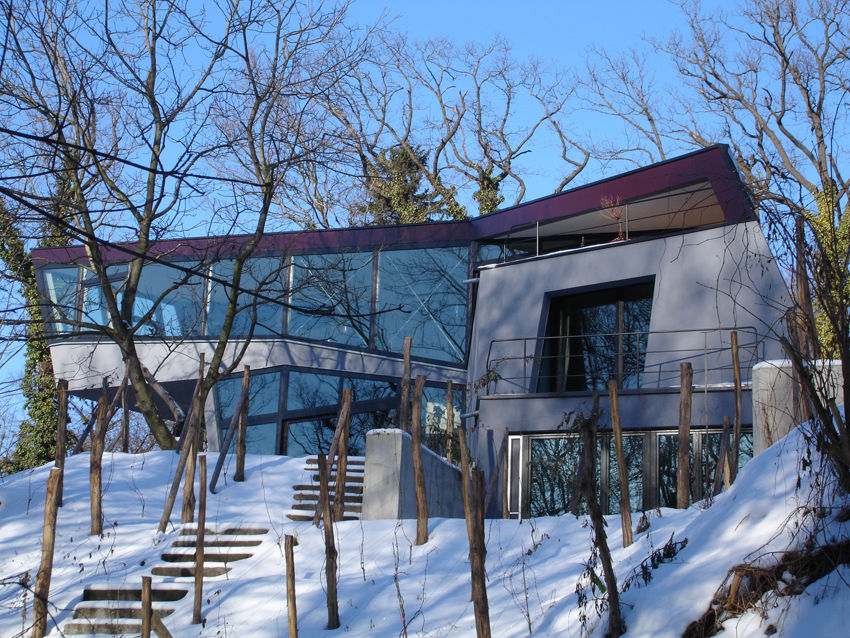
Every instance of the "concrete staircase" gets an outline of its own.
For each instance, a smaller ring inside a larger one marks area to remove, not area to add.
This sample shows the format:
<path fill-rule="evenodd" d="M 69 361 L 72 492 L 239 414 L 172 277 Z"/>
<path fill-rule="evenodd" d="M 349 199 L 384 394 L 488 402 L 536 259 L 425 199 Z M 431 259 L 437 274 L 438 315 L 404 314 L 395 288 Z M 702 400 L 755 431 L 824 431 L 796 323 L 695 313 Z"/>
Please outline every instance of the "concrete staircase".
<path fill-rule="evenodd" d="M 310 456 L 306 461 L 305 469 L 310 475 L 311 484 L 298 484 L 293 486 L 295 493 L 293 511 L 287 515 L 291 520 L 300 521 L 312 521 L 319 502 L 320 492 L 319 488 L 318 459 Z M 349 457 L 347 462 L 344 498 L 344 510 L 342 520 L 357 520 L 361 517 L 365 459 L 362 457 Z M 329 495 L 331 500 L 335 499 L 337 474 L 335 463 L 331 468 L 329 483 Z"/>
<path fill-rule="evenodd" d="M 83 600 L 75 606 L 72 620 L 65 623 L 62 630 L 65 635 L 117 635 L 140 634 L 142 611 L 140 587 L 86 587 L 83 593 Z M 182 601 L 190 591 L 195 574 L 194 559 L 194 549 L 197 545 L 197 527 L 183 527 L 179 536 L 161 556 L 162 564 L 153 566 L 150 573 L 155 579 L 151 593 L 153 613 L 162 619 L 174 613 L 177 601 Z M 219 529 L 205 529 L 204 578 L 215 578 L 223 575 L 231 570 L 229 563 L 250 558 L 253 554 L 253 548 L 261 544 L 269 529 L 256 527 L 231 527 Z"/>

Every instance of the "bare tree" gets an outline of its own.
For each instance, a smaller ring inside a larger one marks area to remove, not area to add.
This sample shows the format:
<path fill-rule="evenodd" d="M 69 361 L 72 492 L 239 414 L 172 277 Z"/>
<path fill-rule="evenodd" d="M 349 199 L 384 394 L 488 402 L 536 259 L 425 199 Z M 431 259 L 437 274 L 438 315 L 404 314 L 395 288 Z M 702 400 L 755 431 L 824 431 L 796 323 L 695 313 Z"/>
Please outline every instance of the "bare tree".
<path fill-rule="evenodd" d="M 244 348 L 231 360 L 223 361 L 237 312 L 244 307 L 245 265 L 265 231 L 273 209 L 285 202 L 293 166 L 322 160 L 323 132 L 314 119 L 315 96 L 342 75 L 358 56 L 358 41 L 341 37 L 345 5 L 259 2 L 221 5 L 198 10 L 188 1 L 176 0 L 125 5 L 42 1 L 8 6 L 8 37 L 0 86 L 5 168 L 0 193 L 41 218 L 55 219 L 46 206 L 49 178 L 59 173 L 68 181 L 70 217 L 60 223 L 86 250 L 85 268 L 97 299 L 79 315 L 61 311 L 58 319 L 79 334 L 104 335 L 119 347 L 136 403 L 160 447 L 173 447 L 173 437 L 154 403 L 156 377 L 145 374 L 137 349 L 139 337 L 167 337 L 198 333 L 197 317 L 177 317 L 178 326 L 164 325 L 162 306 L 174 294 L 201 296 L 211 263 L 221 258 L 221 243 L 189 256 L 188 263 L 168 263 L 155 242 L 199 229 L 218 237 L 234 231 L 250 234 L 232 259 L 214 352 L 201 390 L 204 398 L 218 378 L 236 367 Z M 153 267 L 168 275 L 168 283 L 152 293 L 145 289 L 145 273 Z"/>
<path fill-rule="evenodd" d="M 734 14 L 704 12 L 695 0 L 679 0 L 688 28 L 664 41 L 651 41 L 652 48 L 673 64 L 683 84 L 677 91 L 656 85 L 648 69 L 649 54 L 618 56 L 599 51 L 593 56 L 583 88 L 593 108 L 617 119 L 630 133 L 630 143 L 607 149 L 607 156 L 641 162 L 663 159 L 671 150 L 727 142 L 756 202 L 768 239 L 792 279 L 794 303 L 786 349 L 802 379 L 819 422 L 821 447 L 832 457 L 842 488 L 850 491 L 850 440 L 845 420 L 824 397 L 827 381 L 813 361 L 826 356 L 842 361 L 844 403 L 850 396 L 850 222 L 846 213 L 850 199 L 846 150 L 849 119 L 846 103 L 850 65 L 850 4 L 845 0 L 749 0 Z"/>
<path fill-rule="evenodd" d="M 444 39 L 415 43 L 400 35 L 382 31 L 368 61 L 329 94 L 328 110 L 343 124 L 346 136 L 340 143 L 352 161 L 351 172 L 360 179 L 367 196 L 380 189 L 380 182 L 391 160 L 402 154 L 422 178 L 437 201 L 440 215 L 454 220 L 467 217 L 467 201 L 475 200 L 479 215 L 492 212 L 505 202 L 517 204 L 525 197 L 526 187 L 522 156 L 530 152 L 547 130 L 559 140 L 564 160 L 572 167 L 556 190 L 560 190 L 585 167 L 589 154 L 580 144 L 564 133 L 566 116 L 573 89 L 567 76 L 547 70 L 537 61 L 517 62 L 507 42 L 499 38 L 485 46 L 470 44 L 460 48 Z"/>

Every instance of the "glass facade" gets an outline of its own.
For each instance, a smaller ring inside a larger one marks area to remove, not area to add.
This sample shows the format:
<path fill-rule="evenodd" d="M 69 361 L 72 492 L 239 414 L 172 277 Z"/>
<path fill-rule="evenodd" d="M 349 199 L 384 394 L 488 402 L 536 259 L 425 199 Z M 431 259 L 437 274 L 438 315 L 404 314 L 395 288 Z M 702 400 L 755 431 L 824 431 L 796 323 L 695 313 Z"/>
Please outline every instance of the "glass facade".
<path fill-rule="evenodd" d="M 469 246 L 301 255 L 256 257 L 245 261 L 231 336 L 287 336 L 381 352 L 401 353 L 405 337 L 411 336 L 414 357 L 456 363 L 464 362 L 466 354 L 468 291 L 464 281 L 469 273 Z M 142 273 L 132 320 L 142 323 L 139 336 L 218 336 L 223 327 L 228 302 L 229 286 L 236 262 L 222 259 L 211 266 L 209 283 L 198 264 L 184 263 L 180 265 L 198 270 L 198 274 L 189 274 L 160 263 L 147 264 Z M 76 319 L 78 267 L 45 268 L 43 272 L 47 293 L 54 306 L 54 317 Z M 99 282 L 88 270 L 82 280 L 81 321 L 97 325 L 110 325 Z M 120 300 L 127 267 L 121 264 L 107 268 L 116 295 Z M 71 332 L 71 323 L 61 323 L 63 331 Z"/>
<path fill-rule="evenodd" d="M 415 356 L 446 361 L 463 361 L 466 349 L 467 287 L 463 282 L 468 272 L 468 249 L 464 247 L 381 252 L 379 273 L 377 329 L 376 340 L 378 349 L 393 352 L 401 352 L 405 336 L 412 337 L 411 353 Z"/>
<path fill-rule="evenodd" d="M 292 336 L 356 346 L 368 346 L 370 342 L 371 310 L 374 253 L 344 253 L 340 254 L 296 256 L 293 260 L 292 294 L 291 301 L 294 308 L 290 313 L 288 333 Z M 298 309 L 316 310 L 308 313 Z"/>
<path fill-rule="evenodd" d="M 570 512 L 575 496 L 577 478 L 582 459 L 582 440 L 575 434 L 547 435 L 511 435 L 511 461 L 509 503 L 512 512 L 528 516 L 553 516 Z M 645 431 L 624 434 L 623 443 L 629 486 L 629 500 L 632 511 L 636 512 L 655 507 L 676 507 L 677 483 L 678 436 L 674 433 Z M 705 498 L 711 492 L 721 433 L 711 428 L 707 433 L 703 430 L 692 433 L 690 451 L 690 503 Z M 620 512 L 620 488 L 615 446 L 612 434 L 599 434 L 597 438 L 597 482 L 600 505 L 604 513 L 615 514 Z M 743 467 L 752 457 L 752 431 L 746 431 L 742 434 L 738 468 Z M 579 504 L 579 513 L 584 512 L 584 504 Z"/>
<path fill-rule="evenodd" d="M 259 299 L 249 293 L 255 291 L 270 299 L 285 302 L 287 298 L 287 275 L 286 260 L 276 257 L 246 259 L 243 268 L 239 287 L 246 292 L 240 292 L 237 298 L 237 310 L 233 323 L 231 334 L 237 336 L 252 334 L 256 336 L 270 336 L 281 335 L 283 331 L 284 305 L 263 299 Z M 234 260 L 223 260 L 212 265 L 213 280 L 210 285 L 210 290 L 207 308 L 207 319 L 206 334 L 216 337 L 222 329 L 228 304 L 229 288 L 215 280 L 232 281 L 235 264 Z"/>
<path fill-rule="evenodd" d="M 333 438 L 342 390 L 349 387 L 352 392 L 352 408 L 349 439 L 349 454 L 361 456 L 365 454 L 365 433 L 372 429 L 394 427 L 398 403 L 399 389 L 397 380 L 374 378 L 355 377 L 339 374 L 297 369 L 283 369 L 273 372 L 251 374 L 248 432 L 253 432 L 254 448 L 258 453 L 303 456 L 328 452 Z M 446 420 L 445 388 L 427 386 L 423 396 L 422 415 L 423 438 L 432 449 L 444 452 Z M 241 377 L 234 376 L 220 381 L 215 388 L 219 420 L 220 438 L 222 442 L 241 388 Z M 456 389 L 453 394 L 455 427 L 459 424 L 463 403 L 463 392 Z M 254 431 L 257 426 L 264 431 Z"/>

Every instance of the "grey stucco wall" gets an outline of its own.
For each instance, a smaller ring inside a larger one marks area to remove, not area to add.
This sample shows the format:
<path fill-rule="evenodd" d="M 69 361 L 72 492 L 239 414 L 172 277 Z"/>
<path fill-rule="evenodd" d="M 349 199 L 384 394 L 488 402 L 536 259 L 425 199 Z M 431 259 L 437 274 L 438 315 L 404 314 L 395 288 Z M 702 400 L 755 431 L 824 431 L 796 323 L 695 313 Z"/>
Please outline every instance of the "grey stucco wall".
<path fill-rule="evenodd" d="M 569 252 L 480 270 L 475 323 L 470 345 L 469 379 L 472 384 L 486 372 L 488 351 L 492 340 L 543 336 L 550 296 L 572 293 L 575 289 L 610 286 L 629 279 L 654 278 L 655 283 L 650 328 L 647 368 L 658 371 L 660 366 L 652 353 L 673 350 L 689 353 L 685 358 L 693 360 L 694 385 L 732 383 L 731 371 L 717 373 L 718 362 L 711 359 L 712 344 L 706 344 L 704 334 L 682 330 L 752 327 L 756 335 L 758 360 L 780 357 L 780 347 L 770 334 L 773 329 L 783 330 L 783 310 L 790 303 L 787 289 L 756 221 L 645 241 L 625 242 Z M 476 430 L 469 447 L 480 468 L 489 472 L 504 428 L 516 431 L 551 428 L 563 418 L 564 401 L 552 401 L 535 407 L 536 417 L 519 420 L 521 415 L 506 403 L 498 409 L 490 409 L 489 398 L 481 401 L 470 391 L 468 410 L 481 409 Z M 645 374 L 642 387 L 649 389 L 658 387 L 658 375 Z M 653 408 L 639 407 L 648 417 L 638 427 L 658 427 L 652 420 Z M 671 362 L 668 377 L 677 383 L 679 360 Z M 743 360 L 745 382 L 754 362 Z M 623 421 L 637 422 L 624 411 Z M 652 394 L 643 400 L 653 401 Z M 702 371 L 709 369 L 708 379 Z"/>
<path fill-rule="evenodd" d="M 775 360 L 759 363 L 753 370 L 752 404 L 754 439 L 754 454 L 758 454 L 783 437 L 802 421 L 802 415 L 795 387 L 796 383 L 791 362 L 786 360 Z M 823 398 L 835 399 L 837 405 L 843 405 L 842 365 L 840 361 L 820 361 L 815 364 L 817 384 Z"/>
<path fill-rule="evenodd" d="M 390 519 L 416 519 L 416 504 L 413 478 L 411 436 L 397 429 L 372 430 L 366 434 L 366 449 L 362 514 L 363 520 Z M 423 447 L 422 454 L 426 488 L 428 517 L 460 518 L 464 517 L 462 494 L 462 480 L 460 470 L 429 450 Z"/>

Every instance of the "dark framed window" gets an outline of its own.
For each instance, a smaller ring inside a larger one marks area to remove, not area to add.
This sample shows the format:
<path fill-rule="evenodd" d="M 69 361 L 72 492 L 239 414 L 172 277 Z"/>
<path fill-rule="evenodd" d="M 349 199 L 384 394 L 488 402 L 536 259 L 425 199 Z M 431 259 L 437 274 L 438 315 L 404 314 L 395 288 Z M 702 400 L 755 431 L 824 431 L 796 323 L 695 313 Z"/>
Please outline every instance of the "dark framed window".
<path fill-rule="evenodd" d="M 604 391 L 609 380 L 614 379 L 622 390 L 640 388 L 647 346 L 655 281 L 641 283 L 551 298 L 538 376 L 538 392 L 593 391 Z"/>

